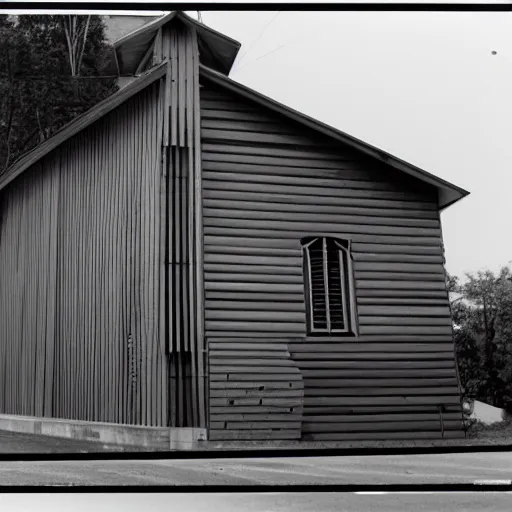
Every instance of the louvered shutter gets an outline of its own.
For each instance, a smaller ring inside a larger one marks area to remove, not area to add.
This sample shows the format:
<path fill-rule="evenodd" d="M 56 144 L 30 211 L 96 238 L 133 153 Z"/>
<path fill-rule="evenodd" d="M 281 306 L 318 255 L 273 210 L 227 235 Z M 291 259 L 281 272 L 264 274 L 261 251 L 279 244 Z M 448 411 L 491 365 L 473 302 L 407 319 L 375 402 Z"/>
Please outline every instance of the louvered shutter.
<path fill-rule="evenodd" d="M 324 239 L 320 238 L 309 246 L 310 277 L 311 287 L 310 293 L 312 313 L 312 325 L 313 329 L 325 330 L 328 328 L 327 317 L 326 289 L 324 277 L 323 241 Z"/>
<path fill-rule="evenodd" d="M 345 315 L 343 283 L 344 279 L 343 265 L 341 260 L 342 256 L 342 252 L 333 239 L 326 239 L 326 246 L 327 269 L 328 281 L 328 296 L 329 304 L 330 330 L 345 330 Z"/>
<path fill-rule="evenodd" d="M 348 249 L 343 242 L 330 238 L 317 238 L 310 242 L 305 247 L 306 274 L 307 280 L 310 317 L 310 329 L 314 332 L 350 332 L 349 300 L 350 298 L 349 277 Z"/>

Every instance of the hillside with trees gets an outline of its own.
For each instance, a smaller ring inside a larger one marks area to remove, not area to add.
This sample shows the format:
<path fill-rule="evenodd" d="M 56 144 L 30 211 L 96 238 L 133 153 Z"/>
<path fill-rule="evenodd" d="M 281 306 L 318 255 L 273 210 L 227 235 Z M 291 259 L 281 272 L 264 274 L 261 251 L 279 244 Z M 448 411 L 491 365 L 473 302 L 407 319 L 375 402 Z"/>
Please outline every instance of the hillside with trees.
<path fill-rule="evenodd" d="M 456 277 L 447 275 L 448 287 L 450 292 L 456 354 L 460 378 L 465 397 L 482 401 L 494 406 L 512 411 L 512 273 L 510 268 L 505 266 L 497 274 L 487 270 L 467 274 L 463 283 Z"/>
<path fill-rule="evenodd" d="M 113 93 L 117 90 L 116 79 L 112 74 L 106 76 L 109 60 L 113 50 L 106 40 L 104 23 L 100 16 L 86 15 L 30 15 L 16 16 L 0 15 L 0 116 L 0 175 L 23 154 L 52 135 L 70 121 Z"/>

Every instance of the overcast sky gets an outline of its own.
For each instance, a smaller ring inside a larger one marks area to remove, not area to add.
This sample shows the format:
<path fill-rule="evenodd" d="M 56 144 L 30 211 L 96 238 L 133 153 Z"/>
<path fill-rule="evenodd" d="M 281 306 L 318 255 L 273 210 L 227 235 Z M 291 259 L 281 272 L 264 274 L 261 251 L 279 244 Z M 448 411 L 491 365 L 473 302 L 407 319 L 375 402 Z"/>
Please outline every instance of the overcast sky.
<path fill-rule="evenodd" d="M 485 268 L 497 270 L 512 258 L 512 13 L 350 12 L 202 11 L 203 23 L 243 43 L 231 74 L 231 78 L 470 191 L 471 195 L 441 213 L 448 272 L 459 275 Z"/>
<path fill-rule="evenodd" d="M 512 260 L 512 13 L 290 12 L 246 12 L 202 12 L 203 23 L 240 41 L 242 46 L 232 71 L 231 78 L 468 190 L 472 194 L 441 213 L 448 271 L 458 275 L 487 267 L 494 271 Z"/>

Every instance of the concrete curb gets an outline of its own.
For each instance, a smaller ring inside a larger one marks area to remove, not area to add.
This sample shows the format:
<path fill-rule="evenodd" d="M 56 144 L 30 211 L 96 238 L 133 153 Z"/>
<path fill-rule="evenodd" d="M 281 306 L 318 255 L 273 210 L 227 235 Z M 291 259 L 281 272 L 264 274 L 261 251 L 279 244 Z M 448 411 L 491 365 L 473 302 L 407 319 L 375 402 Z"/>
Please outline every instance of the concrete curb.
<path fill-rule="evenodd" d="M 0 414 L 0 430 L 29 434 L 33 434 L 61 438 L 83 441 L 90 441 L 104 444 L 128 447 L 140 447 L 150 450 L 166 451 L 173 450 L 190 450 L 197 449 L 199 443 L 206 439 L 206 429 L 192 428 L 182 428 L 154 427 L 120 424 L 94 422 L 60 419 Z"/>

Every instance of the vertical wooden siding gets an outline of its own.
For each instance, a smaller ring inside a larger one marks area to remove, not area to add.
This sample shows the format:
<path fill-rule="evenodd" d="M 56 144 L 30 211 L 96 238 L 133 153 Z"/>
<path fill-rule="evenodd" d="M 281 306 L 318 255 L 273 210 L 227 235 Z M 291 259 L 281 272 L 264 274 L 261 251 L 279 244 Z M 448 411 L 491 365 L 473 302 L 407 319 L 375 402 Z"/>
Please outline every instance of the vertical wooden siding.
<path fill-rule="evenodd" d="M 2 194 L 0 236 L 0 347 L 1 367 L 0 411 L 4 413 L 159 426 L 167 424 L 167 360 L 160 334 L 160 197 L 162 110 L 157 82 L 54 151 L 12 183 Z"/>
<path fill-rule="evenodd" d="M 327 142 L 306 129 L 205 82 L 201 90 L 205 284 L 205 325 L 210 357 L 212 439 L 240 438 L 252 418 L 250 438 L 269 438 L 270 410 L 262 408 L 262 400 L 245 398 L 261 379 L 293 386 L 287 372 L 298 366 L 304 383 L 302 436 L 320 440 L 461 436 L 461 417 L 447 293 L 445 287 L 440 228 L 435 190 L 351 150 Z M 352 239 L 359 329 L 359 338 L 307 337 L 300 239 L 308 235 L 333 236 Z M 290 410 L 298 395 L 278 389 L 273 395 L 274 405 L 282 411 Z M 281 346 L 286 343 L 292 359 L 273 360 L 271 346 Z M 289 423 L 282 419 L 272 426 L 285 433 Z M 222 423 L 227 413 L 238 420 Z"/>
<path fill-rule="evenodd" d="M 205 395 L 206 391 L 206 363 L 204 343 L 201 258 L 202 250 L 200 235 L 201 220 L 200 187 L 200 147 L 199 58 L 196 33 L 177 20 L 164 27 L 158 34 L 155 43 L 155 57 L 157 61 L 167 59 L 167 79 L 165 83 L 164 120 L 164 164 L 167 177 L 167 231 L 166 245 L 168 267 L 166 271 L 167 301 L 168 308 L 166 314 L 170 371 L 170 425 L 174 427 L 206 427 Z"/>

